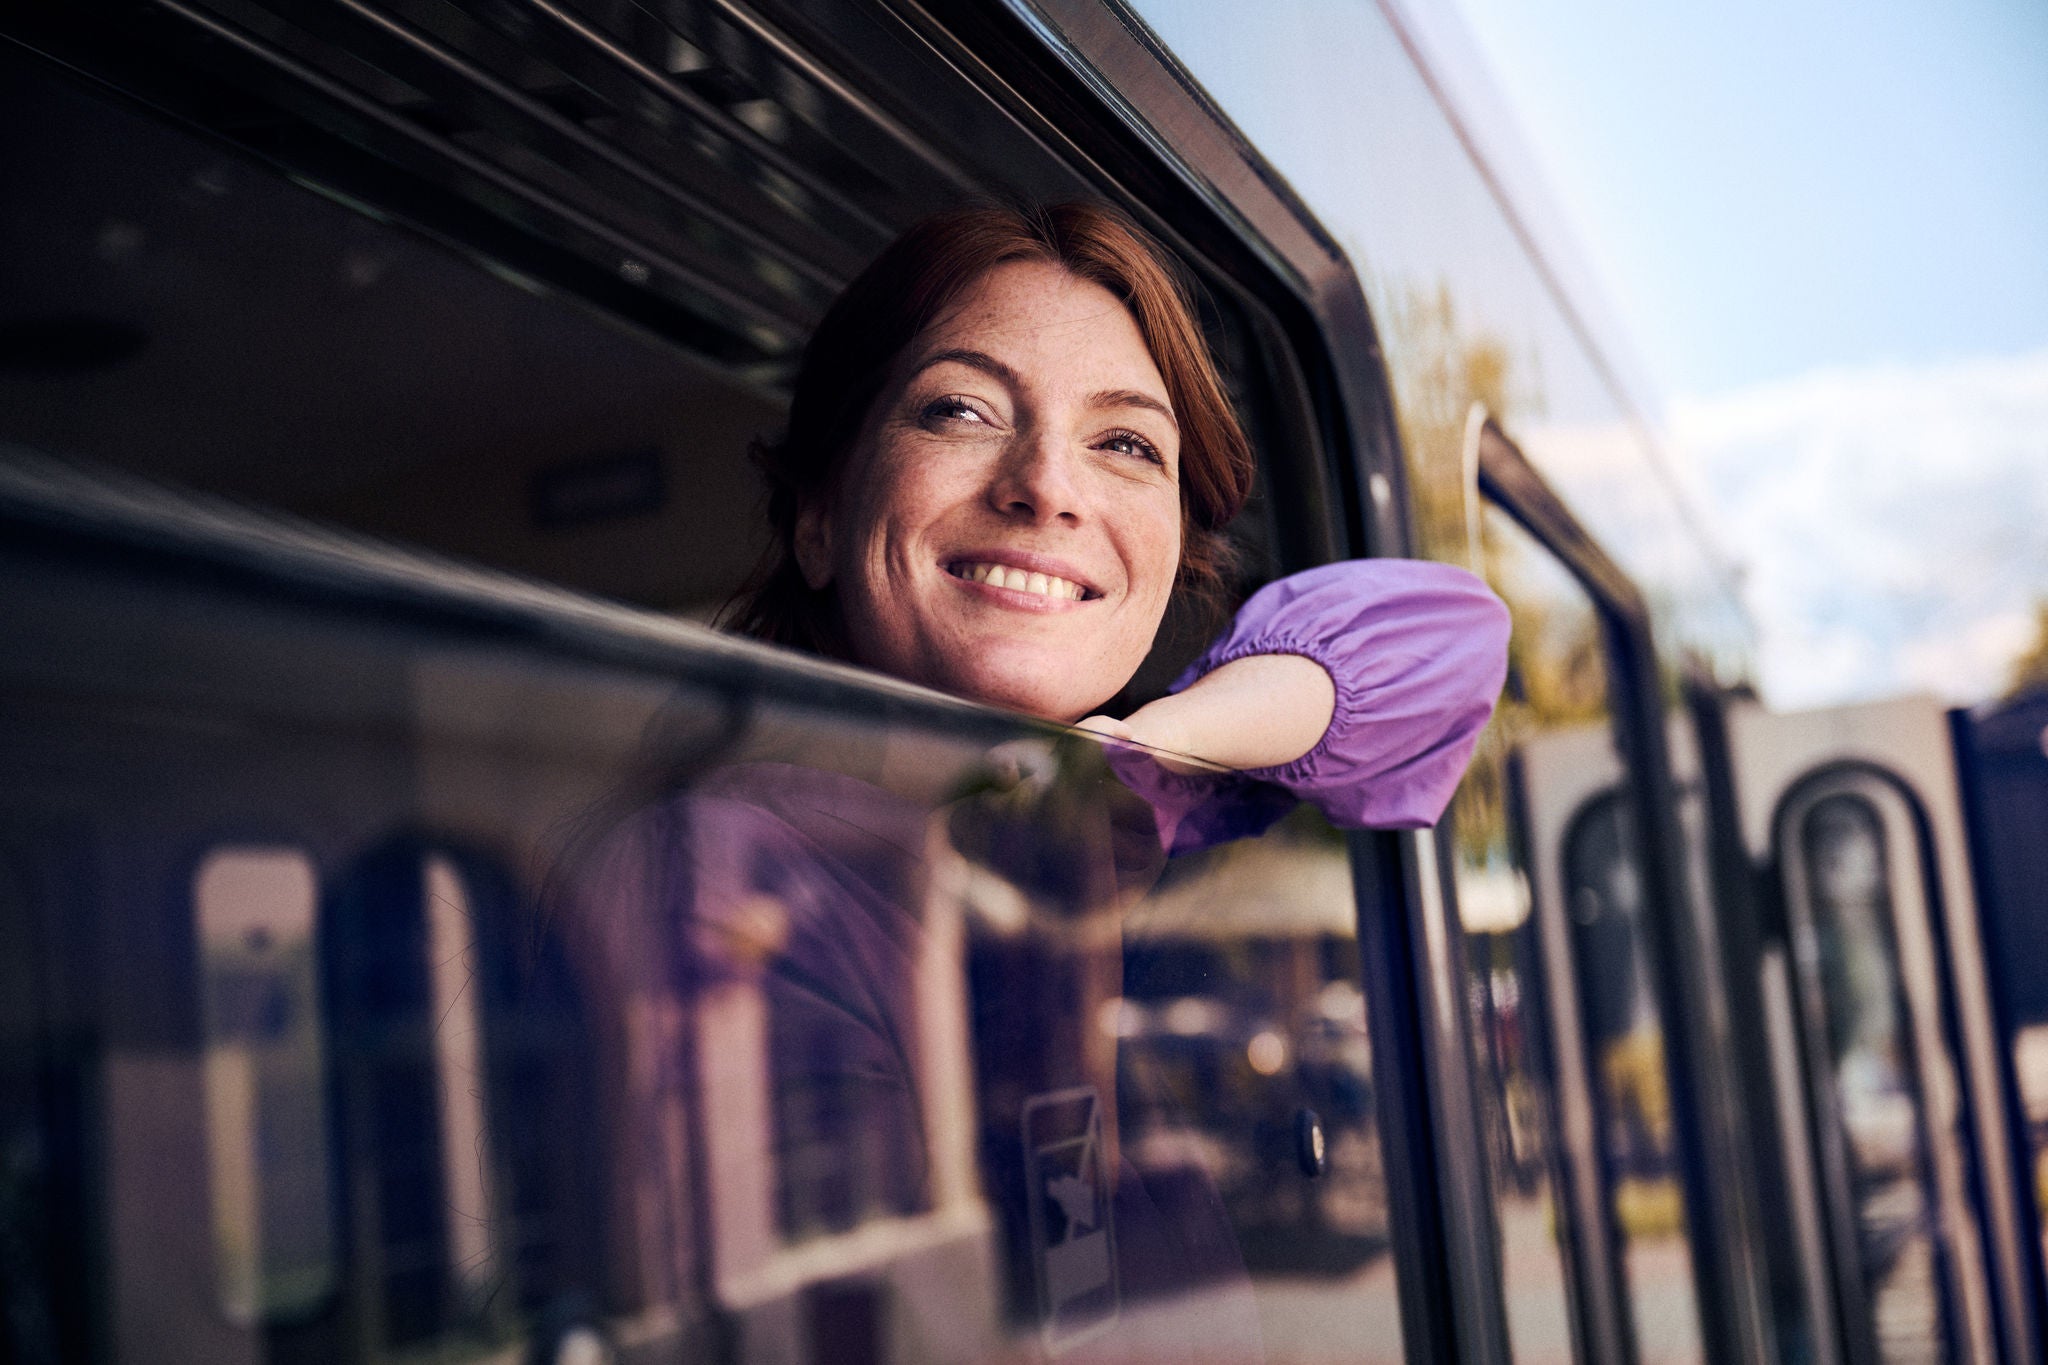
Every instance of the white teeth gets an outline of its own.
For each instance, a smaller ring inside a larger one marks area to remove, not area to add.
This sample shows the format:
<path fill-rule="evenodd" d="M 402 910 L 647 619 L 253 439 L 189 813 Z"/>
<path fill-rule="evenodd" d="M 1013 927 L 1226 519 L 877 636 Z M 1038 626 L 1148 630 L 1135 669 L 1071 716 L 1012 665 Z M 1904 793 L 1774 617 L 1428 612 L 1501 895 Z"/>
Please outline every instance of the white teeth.
<path fill-rule="evenodd" d="M 958 577 L 979 583 L 985 583 L 1059 600 L 1085 600 L 1086 592 L 1082 586 L 1057 576 L 985 562 L 956 565 L 951 571 Z"/>

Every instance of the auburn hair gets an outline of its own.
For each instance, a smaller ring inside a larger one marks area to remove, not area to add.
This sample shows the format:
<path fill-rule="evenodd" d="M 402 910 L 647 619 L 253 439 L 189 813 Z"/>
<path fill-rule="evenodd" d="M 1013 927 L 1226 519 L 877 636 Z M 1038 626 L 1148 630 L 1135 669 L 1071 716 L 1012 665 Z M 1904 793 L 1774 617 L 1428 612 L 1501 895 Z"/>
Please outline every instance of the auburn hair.
<path fill-rule="evenodd" d="M 1166 385 L 1179 427 L 1182 548 L 1176 586 L 1212 602 L 1220 594 L 1231 551 L 1222 530 L 1246 502 L 1254 475 L 1253 454 L 1204 339 L 1181 269 L 1170 253 L 1122 212 L 1104 205 L 1078 202 L 1046 206 L 974 205 L 928 217 L 897 238 L 835 299 L 809 341 L 794 385 L 787 429 L 779 440 L 757 442 L 751 454 L 767 480 L 771 541 L 752 580 L 720 614 L 727 625 L 757 639 L 845 657 L 831 588 L 810 589 L 796 561 L 795 536 L 799 512 L 815 500 L 832 496 L 855 440 L 906 348 L 981 278 L 998 266 L 1021 261 L 1048 262 L 1109 291 L 1126 305 Z"/>

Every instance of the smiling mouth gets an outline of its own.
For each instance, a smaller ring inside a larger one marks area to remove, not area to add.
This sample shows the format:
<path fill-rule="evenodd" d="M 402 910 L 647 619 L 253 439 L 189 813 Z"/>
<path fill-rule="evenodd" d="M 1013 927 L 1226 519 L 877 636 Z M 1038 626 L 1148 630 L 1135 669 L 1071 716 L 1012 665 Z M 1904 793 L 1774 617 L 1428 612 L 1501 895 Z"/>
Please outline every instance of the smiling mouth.
<path fill-rule="evenodd" d="M 946 572 L 957 578 L 1028 593 L 1059 601 L 1085 601 L 1100 597 L 1099 593 L 1081 584 L 1058 577 L 992 562 L 959 561 L 946 566 Z"/>

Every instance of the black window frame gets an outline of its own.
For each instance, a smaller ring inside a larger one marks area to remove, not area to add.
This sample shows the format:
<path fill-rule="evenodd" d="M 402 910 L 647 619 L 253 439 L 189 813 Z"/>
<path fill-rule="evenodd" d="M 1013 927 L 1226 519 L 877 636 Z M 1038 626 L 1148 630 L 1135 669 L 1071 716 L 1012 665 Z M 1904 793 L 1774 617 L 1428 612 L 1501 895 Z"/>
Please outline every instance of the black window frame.
<path fill-rule="evenodd" d="M 1671 709 L 1646 597 L 1594 539 L 1502 428 L 1489 417 L 1479 435 L 1476 494 L 1509 515 L 1567 570 L 1591 599 L 1598 617 L 1609 681 L 1609 702 L 1637 864 L 1644 875 L 1644 911 L 1640 924 L 1662 1027 L 1704 1360 L 1773 1359 L 1755 1231 L 1762 1225 L 1746 1149 L 1745 1104 L 1723 1025 L 1722 955 L 1711 913 L 1686 884 L 1687 852 L 1665 723 Z M 1620 1251 L 1609 1228 L 1605 1236 L 1576 1238 L 1580 1279 L 1595 1275 L 1614 1287 L 1603 1320 L 1587 1322 L 1584 1341 L 1612 1343 L 1624 1362 L 1633 1354 L 1625 1284 L 1620 1277 Z"/>

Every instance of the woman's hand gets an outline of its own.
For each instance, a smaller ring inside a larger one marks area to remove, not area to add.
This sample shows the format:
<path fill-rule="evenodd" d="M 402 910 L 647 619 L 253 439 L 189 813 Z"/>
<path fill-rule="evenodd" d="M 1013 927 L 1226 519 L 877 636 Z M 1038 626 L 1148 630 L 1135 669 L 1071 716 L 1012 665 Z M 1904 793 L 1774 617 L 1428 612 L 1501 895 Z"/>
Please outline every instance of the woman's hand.
<path fill-rule="evenodd" d="M 1322 665 L 1300 654 L 1260 654 L 1237 659 L 1210 672 L 1179 693 L 1149 703 L 1121 722 L 1099 714 L 1078 722 L 1080 728 L 1230 769 L 1256 769 L 1280 766 L 1302 757 L 1321 741 L 1335 712 L 1335 684 Z M 1198 771 L 1195 766 L 1166 762 L 1167 767 L 1180 771 Z"/>

